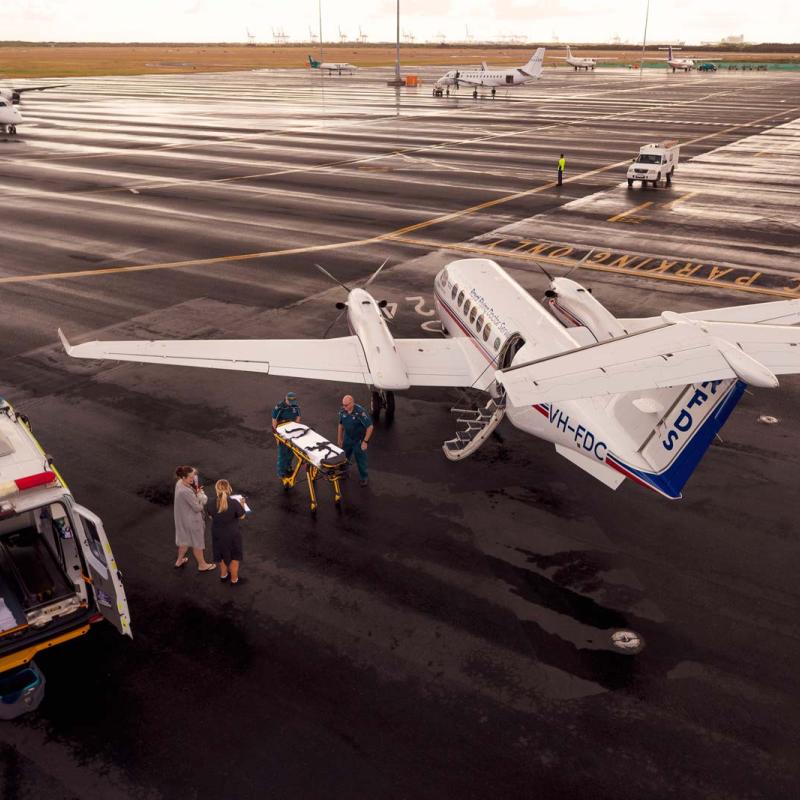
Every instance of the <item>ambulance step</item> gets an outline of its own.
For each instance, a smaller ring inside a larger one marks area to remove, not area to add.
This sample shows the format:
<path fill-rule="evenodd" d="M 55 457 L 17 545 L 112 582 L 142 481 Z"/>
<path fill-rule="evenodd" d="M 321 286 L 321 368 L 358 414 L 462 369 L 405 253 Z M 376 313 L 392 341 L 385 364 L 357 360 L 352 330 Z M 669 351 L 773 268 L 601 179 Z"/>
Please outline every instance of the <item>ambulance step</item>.
<path fill-rule="evenodd" d="M 501 421 L 505 413 L 505 406 L 504 397 L 497 400 L 490 398 L 484 408 L 470 409 L 452 408 L 451 412 L 456 416 L 456 422 L 464 427 L 456 432 L 455 437 L 443 443 L 443 451 L 448 460 L 457 461 L 467 457 L 477 451 Z"/>

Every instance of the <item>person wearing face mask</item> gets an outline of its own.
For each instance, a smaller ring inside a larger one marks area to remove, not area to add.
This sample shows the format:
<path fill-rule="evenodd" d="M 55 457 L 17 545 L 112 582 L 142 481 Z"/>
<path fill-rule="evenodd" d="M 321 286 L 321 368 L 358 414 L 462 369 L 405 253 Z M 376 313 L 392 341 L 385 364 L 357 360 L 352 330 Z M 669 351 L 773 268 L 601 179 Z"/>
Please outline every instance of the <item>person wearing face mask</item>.
<path fill-rule="evenodd" d="M 204 555 L 205 537 L 205 511 L 207 497 L 200 486 L 197 471 L 192 466 L 184 465 L 178 467 L 175 472 L 177 481 L 175 487 L 174 512 L 177 552 L 175 568 L 184 567 L 188 561 L 187 551 L 191 549 L 196 560 L 198 571 L 203 572 L 214 570 L 217 564 L 207 562 Z"/>

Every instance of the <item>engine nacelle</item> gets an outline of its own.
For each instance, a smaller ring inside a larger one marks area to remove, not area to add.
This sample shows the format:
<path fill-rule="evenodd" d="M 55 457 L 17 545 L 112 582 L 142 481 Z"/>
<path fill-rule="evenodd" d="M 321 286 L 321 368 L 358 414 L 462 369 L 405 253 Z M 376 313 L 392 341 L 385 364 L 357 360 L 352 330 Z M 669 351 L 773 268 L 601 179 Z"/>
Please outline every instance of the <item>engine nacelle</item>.
<path fill-rule="evenodd" d="M 410 382 L 405 365 L 401 357 L 378 304 L 369 292 L 362 289 L 353 289 L 347 298 L 348 321 L 353 332 L 360 340 L 375 388 L 387 391 L 404 390 L 410 388 Z"/>
<path fill-rule="evenodd" d="M 626 331 L 615 317 L 581 285 L 567 278 L 556 278 L 551 281 L 550 289 L 546 294 L 548 306 L 556 318 L 566 327 L 582 326 L 589 330 L 598 342 L 606 341 L 626 335 Z"/>

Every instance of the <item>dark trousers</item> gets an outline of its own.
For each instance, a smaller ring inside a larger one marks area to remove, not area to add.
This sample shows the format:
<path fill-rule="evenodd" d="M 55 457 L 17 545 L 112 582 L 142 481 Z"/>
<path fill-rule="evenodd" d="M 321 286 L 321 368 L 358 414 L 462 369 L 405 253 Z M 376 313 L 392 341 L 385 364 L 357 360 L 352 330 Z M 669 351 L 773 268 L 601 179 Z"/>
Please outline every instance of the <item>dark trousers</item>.
<path fill-rule="evenodd" d="M 557 182 L 558 186 L 561 186 L 563 182 L 563 171 L 559 166 L 557 173 Z"/>
<path fill-rule="evenodd" d="M 355 460 L 361 480 L 367 480 L 368 476 L 367 453 L 361 449 L 361 440 L 356 441 L 345 439 L 343 443 L 343 448 L 346 458 L 350 461 Z"/>

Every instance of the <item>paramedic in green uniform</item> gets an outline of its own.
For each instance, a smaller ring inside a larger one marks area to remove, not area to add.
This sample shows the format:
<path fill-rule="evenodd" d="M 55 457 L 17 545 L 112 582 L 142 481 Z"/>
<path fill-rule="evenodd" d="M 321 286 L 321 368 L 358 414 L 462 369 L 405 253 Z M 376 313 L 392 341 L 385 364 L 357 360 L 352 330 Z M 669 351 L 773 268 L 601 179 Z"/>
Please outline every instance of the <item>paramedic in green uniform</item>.
<path fill-rule="evenodd" d="M 361 486 L 366 486 L 368 482 L 367 455 L 367 448 L 374 429 L 371 417 L 360 405 L 355 404 L 352 396 L 348 395 L 342 398 L 342 408 L 339 413 L 338 422 L 338 445 L 343 448 L 348 461 L 355 460 L 359 473 Z"/>
<path fill-rule="evenodd" d="M 289 391 L 283 400 L 277 403 L 272 412 L 272 425 L 273 431 L 277 428 L 278 424 L 290 421 L 300 422 L 301 414 L 295 392 Z M 286 445 L 279 443 L 277 457 L 277 473 L 279 478 L 288 477 L 292 471 L 293 454 L 291 449 Z"/>

